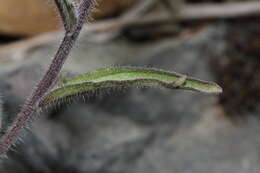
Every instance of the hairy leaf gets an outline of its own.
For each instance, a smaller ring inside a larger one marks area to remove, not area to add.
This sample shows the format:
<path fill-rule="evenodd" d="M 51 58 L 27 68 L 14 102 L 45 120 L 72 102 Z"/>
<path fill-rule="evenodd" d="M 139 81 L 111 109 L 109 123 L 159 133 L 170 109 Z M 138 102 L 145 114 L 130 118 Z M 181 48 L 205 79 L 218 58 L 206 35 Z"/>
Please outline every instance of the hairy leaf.
<path fill-rule="evenodd" d="M 68 79 L 63 80 L 59 87 L 56 88 L 49 92 L 41 101 L 39 105 L 42 106 L 58 101 L 67 97 L 74 97 L 84 94 L 92 93 L 94 91 L 110 88 L 118 87 L 141 86 L 146 86 L 163 88 L 178 89 L 182 89 L 193 90 L 202 92 L 207 93 L 221 93 L 222 91 L 221 87 L 216 84 L 212 82 L 203 81 L 185 76 L 174 72 L 169 72 L 151 68 L 144 68 L 122 67 L 115 67 L 111 68 L 101 69 L 96 71 L 81 75 Z"/>

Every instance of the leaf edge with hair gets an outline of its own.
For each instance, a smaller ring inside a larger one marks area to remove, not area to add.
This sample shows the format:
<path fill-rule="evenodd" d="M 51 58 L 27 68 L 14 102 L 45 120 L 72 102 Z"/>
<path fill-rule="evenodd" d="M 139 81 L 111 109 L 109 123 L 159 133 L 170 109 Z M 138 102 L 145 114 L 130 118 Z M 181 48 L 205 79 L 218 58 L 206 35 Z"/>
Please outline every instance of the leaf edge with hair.
<path fill-rule="evenodd" d="M 79 97 L 80 95 L 85 94 L 93 93 L 99 90 L 102 90 L 110 88 L 117 88 L 137 86 L 165 88 L 174 89 L 179 89 L 192 90 L 201 92 L 209 94 L 218 94 L 222 92 L 222 88 L 220 86 L 213 82 L 204 81 L 186 76 L 175 72 L 164 71 L 159 69 L 151 68 L 129 67 L 108 67 L 110 68 L 105 68 L 92 72 L 80 75 L 67 79 L 63 79 L 61 83 L 52 89 L 49 93 L 45 95 L 39 103 L 39 107 L 43 107 L 52 103 L 56 103 L 67 98 Z"/>

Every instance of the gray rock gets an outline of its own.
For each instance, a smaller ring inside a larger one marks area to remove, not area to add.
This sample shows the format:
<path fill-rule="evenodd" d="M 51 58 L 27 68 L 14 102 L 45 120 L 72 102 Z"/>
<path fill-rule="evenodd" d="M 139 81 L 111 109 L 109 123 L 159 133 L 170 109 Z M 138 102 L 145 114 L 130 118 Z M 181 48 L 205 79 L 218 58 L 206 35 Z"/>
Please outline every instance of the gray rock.
<path fill-rule="evenodd" d="M 146 173 L 170 173 L 174 172 L 191 173 L 223 172 L 250 173 L 259 172 L 259 156 L 260 142 L 256 136 L 259 130 L 259 121 L 252 118 L 247 123 L 237 127 L 226 119 L 221 107 L 216 106 L 216 96 L 207 96 L 194 92 L 151 89 L 138 89 L 132 88 L 119 93 L 115 92 L 104 94 L 100 97 L 92 98 L 85 102 L 80 101 L 68 106 L 64 104 L 47 112 L 42 113 L 37 121 L 33 123 L 31 130 L 25 133 L 22 142 L 17 145 L 14 150 L 8 153 L 9 158 L 0 163 L 0 172 L 13 173 L 31 173 L 35 172 L 54 173 L 64 172 L 71 173 L 107 173 L 127 172 Z M 213 25 L 189 39 L 177 40 L 170 38 L 150 43 L 135 43 L 124 40 L 117 40 L 104 44 L 97 44 L 93 43 L 86 46 L 84 42 L 76 48 L 65 67 L 65 71 L 76 73 L 81 73 L 112 64 L 123 64 L 151 66 L 170 70 L 174 70 L 206 80 L 215 80 L 208 65 L 211 58 L 221 58 L 225 49 L 225 36 L 227 28 L 223 25 Z M 12 65 L 5 65 L 10 70 L 3 70 L 0 87 L 5 97 L 5 107 L 8 111 L 8 116 L 12 117 L 18 110 L 18 105 L 22 103 L 41 74 L 41 69 L 47 55 L 53 54 L 56 47 L 52 43 L 29 51 L 25 62 L 16 66 Z M 21 88 L 15 81 L 23 81 L 21 85 L 27 85 Z M 38 73 L 30 72 L 31 69 Z"/>

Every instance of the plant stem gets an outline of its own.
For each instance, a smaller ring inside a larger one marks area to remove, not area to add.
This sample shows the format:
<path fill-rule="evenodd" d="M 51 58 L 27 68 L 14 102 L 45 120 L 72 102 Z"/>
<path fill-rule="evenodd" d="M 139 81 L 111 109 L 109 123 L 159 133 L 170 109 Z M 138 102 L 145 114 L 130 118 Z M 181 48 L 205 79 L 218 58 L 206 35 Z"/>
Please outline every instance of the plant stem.
<path fill-rule="evenodd" d="M 93 0 L 83 0 L 80 5 L 78 11 L 78 21 L 75 27 L 75 29 L 72 33 L 65 28 L 66 32 L 62 42 L 49 67 L 47 71 L 41 80 L 32 94 L 23 106 L 21 110 L 18 114 L 16 119 L 14 121 L 11 126 L 2 137 L 0 140 L 0 155 L 5 154 L 16 141 L 18 136 L 20 132 L 30 120 L 34 117 L 33 115 L 38 108 L 38 104 L 42 97 L 50 90 L 57 80 L 58 77 L 63 65 L 67 58 L 75 42 L 76 41 L 84 23 L 85 18 L 88 16 L 95 1 Z M 63 17 L 64 15 L 61 9 L 59 8 L 63 5 L 61 1 L 55 1 L 59 9 L 60 15 L 63 18 L 64 26 L 68 26 L 66 22 Z"/>

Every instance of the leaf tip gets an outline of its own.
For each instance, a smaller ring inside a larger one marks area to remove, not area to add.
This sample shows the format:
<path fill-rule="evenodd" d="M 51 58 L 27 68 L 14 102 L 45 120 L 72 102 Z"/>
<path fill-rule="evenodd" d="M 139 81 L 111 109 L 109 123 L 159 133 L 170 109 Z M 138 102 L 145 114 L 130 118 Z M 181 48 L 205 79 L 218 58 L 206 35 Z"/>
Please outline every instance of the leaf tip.
<path fill-rule="evenodd" d="M 222 87 L 215 83 L 212 83 L 210 88 L 209 89 L 207 93 L 217 94 L 221 94 L 223 91 Z"/>

